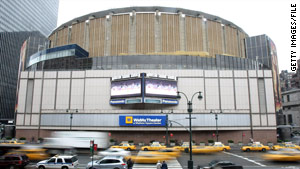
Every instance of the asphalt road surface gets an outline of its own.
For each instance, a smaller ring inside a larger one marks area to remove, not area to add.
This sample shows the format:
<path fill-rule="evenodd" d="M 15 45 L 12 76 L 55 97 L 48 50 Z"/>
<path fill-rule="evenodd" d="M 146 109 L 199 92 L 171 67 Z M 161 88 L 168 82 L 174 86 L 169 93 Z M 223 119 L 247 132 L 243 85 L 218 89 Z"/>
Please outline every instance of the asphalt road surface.
<path fill-rule="evenodd" d="M 300 169 L 300 162 L 274 162 L 266 161 L 262 158 L 263 152 L 243 152 L 237 147 L 228 152 L 223 152 L 212 154 L 193 154 L 194 168 L 196 169 L 197 165 L 203 166 L 207 166 L 210 161 L 215 160 L 227 160 L 239 165 L 241 165 L 246 169 L 281 169 L 285 168 L 294 169 Z M 189 153 L 182 153 L 181 157 L 172 160 L 167 162 L 169 169 L 187 169 L 187 162 L 189 159 Z M 77 156 L 80 164 L 78 169 L 85 169 L 87 163 L 91 161 L 89 154 L 82 154 Z M 133 168 L 136 169 L 156 169 L 155 164 L 135 164 Z M 32 163 L 25 168 L 27 169 L 31 169 L 35 168 L 36 163 Z M 132 152 L 132 154 L 136 154 L 139 152 Z"/>

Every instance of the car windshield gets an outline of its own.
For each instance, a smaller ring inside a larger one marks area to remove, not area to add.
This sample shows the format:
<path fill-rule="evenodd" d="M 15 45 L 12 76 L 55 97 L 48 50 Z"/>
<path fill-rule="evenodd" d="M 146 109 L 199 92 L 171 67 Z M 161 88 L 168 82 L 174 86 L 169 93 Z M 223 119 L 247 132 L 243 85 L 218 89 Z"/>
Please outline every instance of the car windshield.
<path fill-rule="evenodd" d="M 24 155 L 21 156 L 23 160 L 28 160 L 28 157 Z"/>
<path fill-rule="evenodd" d="M 71 158 L 71 161 L 74 162 L 78 160 L 76 156 L 75 156 Z"/>
<path fill-rule="evenodd" d="M 220 166 L 226 166 L 235 165 L 233 163 L 227 162 L 225 163 L 220 163 Z"/>
<path fill-rule="evenodd" d="M 210 166 L 211 166 L 219 162 L 219 160 L 214 160 L 210 162 L 209 165 Z"/>

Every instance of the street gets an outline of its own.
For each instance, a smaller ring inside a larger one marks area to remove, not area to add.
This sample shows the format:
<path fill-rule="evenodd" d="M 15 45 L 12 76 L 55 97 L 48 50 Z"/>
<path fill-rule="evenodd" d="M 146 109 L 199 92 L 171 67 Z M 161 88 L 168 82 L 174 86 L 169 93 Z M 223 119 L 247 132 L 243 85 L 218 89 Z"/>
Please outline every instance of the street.
<path fill-rule="evenodd" d="M 236 164 L 241 165 L 246 169 L 256 169 L 260 168 L 269 169 L 280 169 L 285 168 L 300 169 L 300 162 L 274 162 L 266 161 L 262 158 L 263 152 L 243 152 L 237 147 L 232 147 L 232 150 L 228 152 L 221 152 L 213 154 L 193 154 L 194 168 L 196 169 L 198 165 L 202 166 L 207 166 L 210 161 L 215 160 L 223 160 L 230 161 Z M 170 169 L 187 169 L 187 162 L 189 159 L 189 154 L 183 152 L 180 158 L 167 161 L 168 167 Z M 86 154 L 79 154 L 78 157 L 80 165 L 79 164 L 79 169 L 85 169 L 87 163 L 91 161 L 90 155 Z M 147 169 L 156 168 L 155 164 L 134 164 L 133 169 Z M 31 169 L 35 168 L 35 163 L 29 163 L 31 164 L 25 167 L 27 169 Z M 132 153 L 133 155 L 138 154 L 138 151 L 133 151 Z"/>

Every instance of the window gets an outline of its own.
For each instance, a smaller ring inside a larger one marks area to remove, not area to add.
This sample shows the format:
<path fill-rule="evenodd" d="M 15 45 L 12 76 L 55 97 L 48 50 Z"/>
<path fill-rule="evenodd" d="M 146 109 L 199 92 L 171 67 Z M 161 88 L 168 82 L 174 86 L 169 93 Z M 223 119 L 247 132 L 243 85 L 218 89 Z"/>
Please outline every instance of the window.
<path fill-rule="evenodd" d="M 101 161 L 100 164 L 107 164 L 114 163 L 118 163 L 121 161 L 114 159 L 108 159 Z"/>
<path fill-rule="evenodd" d="M 101 164 L 105 164 L 109 163 L 110 160 L 103 160 L 99 163 Z"/>
<path fill-rule="evenodd" d="M 62 159 L 60 158 L 58 158 L 57 161 L 57 163 L 63 163 Z"/>
<path fill-rule="evenodd" d="M 65 159 L 65 163 L 72 163 L 72 160 L 70 159 Z"/>
<path fill-rule="evenodd" d="M 48 160 L 48 163 L 54 163 L 55 162 L 55 158 L 50 158 L 52 159 Z"/>
<path fill-rule="evenodd" d="M 293 123 L 292 116 L 290 113 L 288 116 L 288 123 L 291 124 Z"/>
<path fill-rule="evenodd" d="M 7 161 L 11 161 L 13 159 L 10 157 L 5 157 L 6 162 Z"/>
<path fill-rule="evenodd" d="M 291 101 L 290 100 L 290 96 L 288 94 L 287 96 L 287 102 Z"/>

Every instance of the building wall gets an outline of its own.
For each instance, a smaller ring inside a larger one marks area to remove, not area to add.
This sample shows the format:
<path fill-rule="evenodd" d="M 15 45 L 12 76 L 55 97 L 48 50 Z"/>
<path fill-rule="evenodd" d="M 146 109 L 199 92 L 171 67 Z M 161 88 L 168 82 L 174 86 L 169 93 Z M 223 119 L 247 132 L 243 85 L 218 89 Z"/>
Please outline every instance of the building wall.
<path fill-rule="evenodd" d="M 21 76 L 20 85 L 19 104 L 17 118 L 17 128 L 20 132 L 22 129 L 65 130 L 73 129 L 78 130 L 126 131 L 164 131 L 165 127 L 120 127 L 118 119 L 119 115 L 138 114 L 151 115 L 160 114 L 161 110 L 168 110 L 173 109 L 174 113 L 169 115 L 169 119 L 180 122 L 184 126 L 188 126 L 188 122 L 185 118 L 187 115 L 186 109 L 187 105 L 186 99 L 182 98 L 177 106 L 155 105 L 126 105 L 114 106 L 110 105 L 110 86 L 111 78 L 121 75 L 119 70 L 88 70 L 86 71 L 66 71 L 22 72 Z M 215 122 L 214 115 L 210 114 L 211 110 L 217 112 L 223 111 L 219 116 L 218 124 L 221 131 L 228 131 L 250 130 L 252 125 L 254 130 L 267 130 L 276 131 L 275 111 L 271 71 L 250 71 L 243 71 L 191 70 L 123 70 L 123 74 L 151 73 L 158 74 L 163 74 L 177 77 L 178 81 L 178 90 L 183 92 L 190 96 L 197 91 L 202 91 L 204 98 L 200 101 L 193 99 L 193 116 L 197 118 L 193 122 L 193 130 L 198 131 L 211 131 L 215 130 Z M 186 131 L 181 126 L 174 124 L 171 130 L 178 131 Z M 73 112 L 72 126 L 70 126 L 71 121 L 70 116 Z M 265 101 L 258 101 L 261 99 Z"/>
<path fill-rule="evenodd" d="M 223 54 L 231 56 L 241 57 L 245 58 L 245 45 L 244 40 L 248 35 L 234 26 L 228 24 L 224 24 L 219 20 L 215 20 L 203 19 L 203 17 L 198 17 L 186 15 L 182 13 L 165 13 L 157 14 L 153 12 L 143 13 L 128 12 L 124 14 L 115 14 L 111 13 L 107 16 L 98 18 L 92 17 L 86 20 L 80 21 L 74 21 L 71 26 L 65 26 L 53 32 L 49 37 L 52 43 L 51 47 L 60 46 L 75 43 L 85 49 L 89 52 L 89 57 L 102 56 L 114 56 L 130 54 L 173 54 L 185 52 L 188 55 L 203 55 L 213 57 L 217 54 Z"/>
<path fill-rule="evenodd" d="M 47 0 L 33 1 L 1 0 L 0 5 L 1 16 L 0 19 L 0 68 L 1 66 L 0 75 L 0 119 L 8 119 L 12 121 L 14 120 L 16 103 L 16 97 L 20 58 L 21 50 L 26 53 L 25 56 L 29 56 L 37 51 L 42 49 L 41 46 L 45 49 L 47 45 L 46 38 L 56 26 L 57 22 L 58 8 L 58 0 L 53 0 L 49 1 Z M 26 48 L 22 48 L 22 45 L 26 43 Z M 27 61 L 25 57 L 24 62 Z"/>
<path fill-rule="evenodd" d="M 37 1 L 26 1 L 8 0 L 10 1 L 4 0 L 6 1 L 1 1 L 0 12 L 1 10 L 0 27 L 0 32 L 13 32 L 30 31 L 28 32 L 35 31 L 40 31 L 44 36 L 48 36 L 51 32 L 57 25 L 58 10 L 59 0 L 53 0 L 49 1 L 45 0 Z"/>
<path fill-rule="evenodd" d="M 283 107 L 283 115 L 285 116 L 284 120 L 284 124 L 287 124 L 296 126 L 300 126 L 300 91 L 299 89 L 295 89 L 293 90 L 287 91 L 282 93 Z"/>

